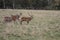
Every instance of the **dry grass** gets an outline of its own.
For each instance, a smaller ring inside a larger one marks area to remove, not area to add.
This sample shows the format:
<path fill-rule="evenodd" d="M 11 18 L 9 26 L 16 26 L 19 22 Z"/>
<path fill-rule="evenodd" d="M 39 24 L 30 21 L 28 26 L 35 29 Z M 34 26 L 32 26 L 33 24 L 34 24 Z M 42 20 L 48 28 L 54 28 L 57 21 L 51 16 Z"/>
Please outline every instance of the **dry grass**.
<path fill-rule="evenodd" d="M 48 11 L 44 10 L 16 10 L 8 9 L 10 10 L 6 9 L 1 10 L 3 9 L 1 9 L 0 12 L 0 40 L 60 40 L 60 11 L 52 11 L 46 10 Z M 25 23 L 24 21 L 22 25 L 19 24 L 21 23 L 17 21 L 16 23 L 12 22 L 5 24 L 7 23 L 3 23 L 3 17 L 6 16 L 10 16 L 12 14 L 20 14 L 18 13 L 23 13 L 23 16 L 28 16 L 28 14 L 29 12 L 32 16 L 33 14 L 34 19 L 33 17 L 32 22 L 31 20 L 29 24 L 27 25 L 26 21 Z"/>

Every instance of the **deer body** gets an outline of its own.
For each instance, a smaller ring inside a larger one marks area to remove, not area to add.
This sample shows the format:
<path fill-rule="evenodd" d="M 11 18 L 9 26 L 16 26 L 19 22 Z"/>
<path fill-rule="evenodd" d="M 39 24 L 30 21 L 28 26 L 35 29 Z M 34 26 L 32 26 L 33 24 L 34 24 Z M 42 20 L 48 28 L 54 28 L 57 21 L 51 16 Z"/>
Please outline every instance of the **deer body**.
<path fill-rule="evenodd" d="M 21 12 L 19 16 L 18 14 L 16 15 L 11 15 L 13 21 L 19 20 L 19 18 L 22 14 Z"/>
<path fill-rule="evenodd" d="M 25 20 L 28 24 L 30 20 L 31 21 L 32 20 L 32 16 L 30 17 L 21 17 L 20 21 L 22 25 L 23 20 L 24 22 Z"/>
<path fill-rule="evenodd" d="M 7 22 L 11 22 L 12 20 L 12 18 L 7 16 L 5 18 L 4 16 L 4 21 Z"/>

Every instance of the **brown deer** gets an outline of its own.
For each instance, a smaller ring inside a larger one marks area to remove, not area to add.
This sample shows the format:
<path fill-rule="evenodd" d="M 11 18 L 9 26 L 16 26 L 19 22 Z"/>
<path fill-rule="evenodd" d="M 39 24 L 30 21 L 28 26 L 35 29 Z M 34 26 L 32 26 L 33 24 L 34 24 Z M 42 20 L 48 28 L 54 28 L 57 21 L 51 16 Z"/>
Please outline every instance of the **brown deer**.
<path fill-rule="evenodd" d="M 4 22 L 11 22 L 12 20 L 12 18 L 8 16 L 5 16 L 4 18 Z"/>
<path fill-rule="evenodd" d="M 21 25 L 23 21 L 26 21 L 28 25 L 29 21 L 30 21 L 34 18 L 33 17 L 31 14 L 30 17 L 21 17 L 20 19 L 20 23 Z"/>
<path fill-rule="evenodd" d="M 22 14 L 21 12 L 19 16 L 18 14 L 16 15 L 11 15 L 12 20 L 14 21 L 19 20 L 19 19 Z"/>
<path fill-rule="evenodd" d="M 10 22 L 14 21 L 19 20 L 19 19 L 22 14 L 21 12 L 19 16 L 17 13 L 17 15 L 5 16 L 4 18 L 4 22 Z"/>

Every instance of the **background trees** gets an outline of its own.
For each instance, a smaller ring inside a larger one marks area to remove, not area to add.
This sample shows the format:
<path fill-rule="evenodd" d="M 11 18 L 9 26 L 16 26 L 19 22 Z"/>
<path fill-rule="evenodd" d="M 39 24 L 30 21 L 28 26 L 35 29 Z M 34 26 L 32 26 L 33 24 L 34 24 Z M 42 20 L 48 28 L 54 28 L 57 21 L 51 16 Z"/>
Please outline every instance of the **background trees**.
<path fill-rule="evenodd" d="M 0 8 L 6 8 L 10 9 L 8 8 L 13 9 L 51 9 L 49 10 L 54 9 L 52 10 L 56 9 L 60 9 L 60 2 L 59 4 L 60 0 L 0 0 Z"/>

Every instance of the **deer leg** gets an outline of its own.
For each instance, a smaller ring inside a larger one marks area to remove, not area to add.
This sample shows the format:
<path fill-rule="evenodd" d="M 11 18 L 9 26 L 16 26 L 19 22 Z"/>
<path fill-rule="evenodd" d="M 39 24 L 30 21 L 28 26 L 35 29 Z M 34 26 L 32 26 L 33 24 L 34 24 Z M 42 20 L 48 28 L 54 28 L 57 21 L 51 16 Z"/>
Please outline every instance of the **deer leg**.
<path fill-rule="evenodd" d="M 27 24 L 29 24 L 29 21 L 27 21 Z"/>
<path fill-rule="evenodd" d="M 22 24 L 22 21 L 20 21 L 20 24 Z"/>

